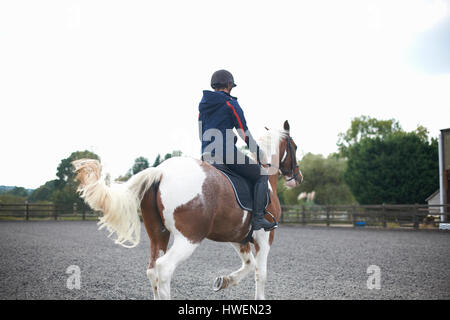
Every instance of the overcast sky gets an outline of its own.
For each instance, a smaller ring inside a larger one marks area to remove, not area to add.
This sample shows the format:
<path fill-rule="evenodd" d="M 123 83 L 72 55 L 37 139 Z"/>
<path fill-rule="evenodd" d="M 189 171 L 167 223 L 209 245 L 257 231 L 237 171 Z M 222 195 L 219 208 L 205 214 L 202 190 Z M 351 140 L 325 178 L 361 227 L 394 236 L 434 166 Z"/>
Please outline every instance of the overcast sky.
<path fill-rule="evenodd" d="M 28 1 L 0 1 L 0 135 L 1 139 L 0 184 L 36 188 L 54 177 L 58 163 L 75 151 L 89 149 L 100 156 L 107 172 L 115 178 L 129 169 L 137 156 L 145 156 L 152 163 L 157 154 L 178 150 L 198 158 L 200 147 L 197 131 L 198 104 L 214 70 L 225 68 L 233 73 L 237 86 L 231 94 L 238 97 L 254 136 L 261 135 L 264 126 L 280 130 L 285 119 L 290 121 L 292 134 L 299 148 L 299 157 L 308 152 L 328 154 L 336 151 L 337 134 L 348 129 L 352 118 L 363 115 L 384 119 L 397 118 L 406 131 L 414 130 L 419 124 L 429 129 L 431 136 L 436 137 L 441 129 L 450 127 L 450 2 L 429 0 L 343 1 L 282 1 L 211 1 L 95 1 Z"/>

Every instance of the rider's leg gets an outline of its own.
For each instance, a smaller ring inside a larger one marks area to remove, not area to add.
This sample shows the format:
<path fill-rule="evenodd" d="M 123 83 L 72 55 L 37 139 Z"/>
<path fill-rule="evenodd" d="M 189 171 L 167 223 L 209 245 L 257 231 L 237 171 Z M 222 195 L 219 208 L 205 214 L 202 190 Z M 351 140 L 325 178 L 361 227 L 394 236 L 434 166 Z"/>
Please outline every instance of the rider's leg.
<path fill-rule="evenodd" d="M 276 221 L 270 222 L 264 218 L 265 207 L 267 203 L 268 181 L 268 175 L 263 175 L 254 183 L 254 203 L 253 208 L 252 223 L 254 230 L 258 230 L 264 228 L 267 232 L 277 227 Z"/>
<path fill-rule="evenodd" d="M 234 163 L 227 163 L 227 166 L 233 171 L 242 176 L 247 178 L 254 183 L 254 197 L 253 201 L 254 203 L 252 215 L 252 224 L 255 231 L 263 228 L 268 231 L 277 227 L 276 221 L 270 222 L 264 218 L 265 208 L 267 203 L 268 181 L 268 176 L 266 170 L 253 160 L 242 154 L 239 150 L 235 149 Z M 236 159 L 245 159 L 244 163 L 239 163 Z"/>

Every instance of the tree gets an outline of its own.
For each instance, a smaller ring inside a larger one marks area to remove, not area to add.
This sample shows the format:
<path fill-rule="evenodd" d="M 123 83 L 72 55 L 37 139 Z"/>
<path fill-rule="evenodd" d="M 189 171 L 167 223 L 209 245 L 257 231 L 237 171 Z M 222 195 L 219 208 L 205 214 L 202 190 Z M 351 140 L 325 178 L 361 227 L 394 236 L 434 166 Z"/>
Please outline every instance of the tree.
<path fill-rule="evenodd" d="M 86 150 L 84 151 L 77 151 L 72 153 L 68 158 L 62 159 L 60 163 L 57 168 L 57 174 L 58 179 L 56 183 L 56 187 L 61 190 L 68 182 L 72 183 L 75 176 L 73 169 L 72 162 L 75 160 L 86 158 L 90 159 L 94 159 L 101 160 L 95 153 Z"/>
<path fill-rule="evenodd" d="M 159 153 L 155 159 L 154 163 L 153 163 L 152 167 L 156 167 L 164 161 L 169 159 L 173 157 L 178 157 L 182 156 L 182 151 L 178 150 L 175 150 L 171 152 L 173 153 L 169 153 L 165 154 L 164 159 L 161 160 L 161 156 Z"/>
<path fill-rule="evenodd" d="M 131 178 L 132 174 L 132 169 L 129 169 L 125 175 L 121 175 L 117 178 L 114 180 L 117 182 L 125 182 L 129 180 Z"/>
<path fill-rule="evenodd" d="M 127 181 L 135 174 L 149 167 L 149 163 L 147 158 L 143 157 L 138 157 L 137 159 L 136 157 L 134 164 L 132 168 L 128 170 L 126 174 L 122 176 L 122 175 L 115 179 L 116 182 L 123 182 Z M 158 154 L 153 163 L 152 167 L 156 167 L 164 161 L 171 158 L 172 157 L 177 157 L 182 155 L 182 152 L 178 150 L 175 150 L 171 153 L 167 153 L 165 156 L 163 160 L 161 160 L 161 158 L 160 154 Z"/>
<path fill-rule="evenodd" d="M 141 171 L 148 168 L 149 167 L 149 163 L 147 158 L 143 157 L 137 157 L 139 158 L 135 159 L 135 162 L 132 168 L 132 173 L 133 175 L 136 174 Z"/>
<path fill-rule="evenodd" d="M 77 187 L 76 188 L 77 184 L 73 183 L 68 183 L 61 188 L 57 188 L 53 193 L 51 197 L 51 199 L 55 204 L 56 205 L 60 207 L 71 208 L 75 202 L 80 208 L 84 203 L 83 200 L 80 198 L 76 191 Z"/>
<path fill-rule="evenodd" d="M 176 150 L 172 151 L 172 153 L 168 153 L 164 156 L 164 160 L 162 161 L 167 160 L 173 157 L 180 157 L 182 154 L 183 153 L 179 150 Z"/>
<path fill-rule="evenodd" d="M 344 174 L 347 162 L 345 159 L 331 155 L 326 158 L 319 154 L 307 153 L 302 159 L 299 165 L 304 177 L 303 183 L 296 187 L 288 190 L 283 184 L 278 184 L 280 201 L 285 204 L 297 204 L 299 194 L 303 192 L 310 193 L 315 191 L 315 203 L 324 205 L 327 204 L 348 204 L 355 203 L 355 199 L 352 194 L 349 187 L 344 180 Z"/>
<path fill-rule="evenodd" d="M 438 188 L 439 177 L 438 164 L 438 148 L 437 139 L 432 139 L 429 143 L 426 129 L 420 126 L 417 130 L 407 133 L 402 131 L 382 137 L 365 137 L 352 145 L 347 149 L 348 165 L 344 177 L 358 202 L 365 204 L 391 203 L 395 204 L 414 203 L 424 203 L 426 198 Z"/>
<path fill-rule="evenodd" d="M 0 194 L 0 204 L 5 204 L 10 203 L 14 204 L 23 203 L 26 201 L 26 197 L 20 196 L 5 193 L 1 193 L 3 194 Z"/>
<path fill-rule="evenodd" d="M 55 185 L 56 185 L 57 180 L 51 180 L 46 182 L 46 183 L 35 190 L 33 192 L 29 197 L 29 201 L 31 202 L 44 201 L 50 201 L 54 192 L 56 189 Z"/>
<path fill-rule="evenodd" d="M 57 172 L 56 174 L 58 178 L 55 182 L 55 190 L 50 198 L 55 202 L 56 205 L 66 206 L 73 205 L 73 202 L 83 206 L 83 200 L 78 196 L 77 191 L 76 192 L 79 182 L 75 180 L 75 173 L 72 165 L 72 161 L 84 158 L 94 159 L 101 160 L 95 153 L 85 150 L 86 151 L 77 151 L 72 153 L 68 158 L 62 159 L 60 163 L 57 168 Z"/>
<path fill-rule="evenodd" d="M 26 189 L 22 187 L 17 187 L 17 186 L 12 189 L 5 192 L 4 194 L 6 194 L 19 197 L 28 197 L 29 193 Z"/>
<path fill-rule="evenodd" d="M 347 156 L 349 147 L 360 142 L 362 139 L 369 138 L 374 138 L 378 137 L 383 138 L 396 133 L 403 132 L 399 122 L 394 119 L 384 120 L 380 120 L 366 116 L 362 116 L 352 119 L 350 128 L 344 133 L 340 133 L 338 136 L 338 140 L 337 144 L 341 156 Z"/>
<path fill-rule="evenodd" d="M 152 166 L 153 167 L 157 167 L 162 161 L 161 162 L 161 158 L 160 154 L 158 154 Z"/>

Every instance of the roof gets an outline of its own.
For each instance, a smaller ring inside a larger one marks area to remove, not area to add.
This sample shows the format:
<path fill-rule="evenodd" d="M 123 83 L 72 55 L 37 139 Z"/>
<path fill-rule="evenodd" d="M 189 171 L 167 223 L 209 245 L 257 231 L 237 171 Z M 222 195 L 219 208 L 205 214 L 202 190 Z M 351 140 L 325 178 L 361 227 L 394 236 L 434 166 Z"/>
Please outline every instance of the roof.
<path fill-rule="evenodd" d="M 425 200 L 426 202 L 433 198 L 434 197 L 438 194 L 439 194 L 440 190 L 439 189 L 437 190 L 427 198 Z"/>

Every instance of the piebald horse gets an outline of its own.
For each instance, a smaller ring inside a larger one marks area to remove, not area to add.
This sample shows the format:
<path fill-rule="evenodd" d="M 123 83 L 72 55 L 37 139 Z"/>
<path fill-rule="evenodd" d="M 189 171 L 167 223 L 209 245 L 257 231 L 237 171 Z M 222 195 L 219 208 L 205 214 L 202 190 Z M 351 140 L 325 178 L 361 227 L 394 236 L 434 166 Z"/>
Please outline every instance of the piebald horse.
<path fill-rule="evenodd" d="M 75 160 L 73 164 L 77 173 L 76 179 L 80 181 L 79 190 L 81 196 L 92 208 L 104 212 L 99 222 L 100 228 L 106 227 L 111 234 L 117 233 L 116 243 L 129 247 L 135 247 L 140 241 L 140 219 L 137 210 L 141 210 L 143 222 L 150 239 L 150 260 L 147 272 L 153 291 L 154 299 L 170 299 L 170 284 L 172 276 L 177 266 L 189 257 L 205 238 L 215 241 L 231 243 L 242 260 L 242 266 L 238 270 L 227 275 L 216 278 L 213 288 L 216 291 L 238 284 L 249 272 L 254 271 L 256 287 L 255 299 L 265 299 L 264 290 L 267 274 L 267 262 L 268 254 L 274 238 L 274 230 L 267 232 L 262 229 L 254 232 L 249 243 L 241 244 L 251 228 L 251 213 L 241 209 L 236 200 L 233 188 L 227 178 L 210 164 L 196 159 L 185 157 L 172 157 L 156 167 L 143 170 L 129 179 L 126 183 L 108 186 L 101 176 L 101 165 L 97 160 L 87 159 Z M 303 178 L 298 166 L 295 153 L 297 146 L 289 134 L 289 124 L 286 120 L 283 131 L 269 131 L 261 140 L 260 146 L 272 160 L 271 173 L 269 177 L 270 203 L 267 209 L 276 220 L 281 217 L 281 208 L 277 193 L 277 181 L 279 171 L 285 177 L 286 185 L 291 187 L 301 183 Z M 168 249 L 169 237 L 173 235 L 173 245 Z M 254 243 L 254 255 L 250 243 Z M 268 214 L 266 219 L 272 219 Z"/>

